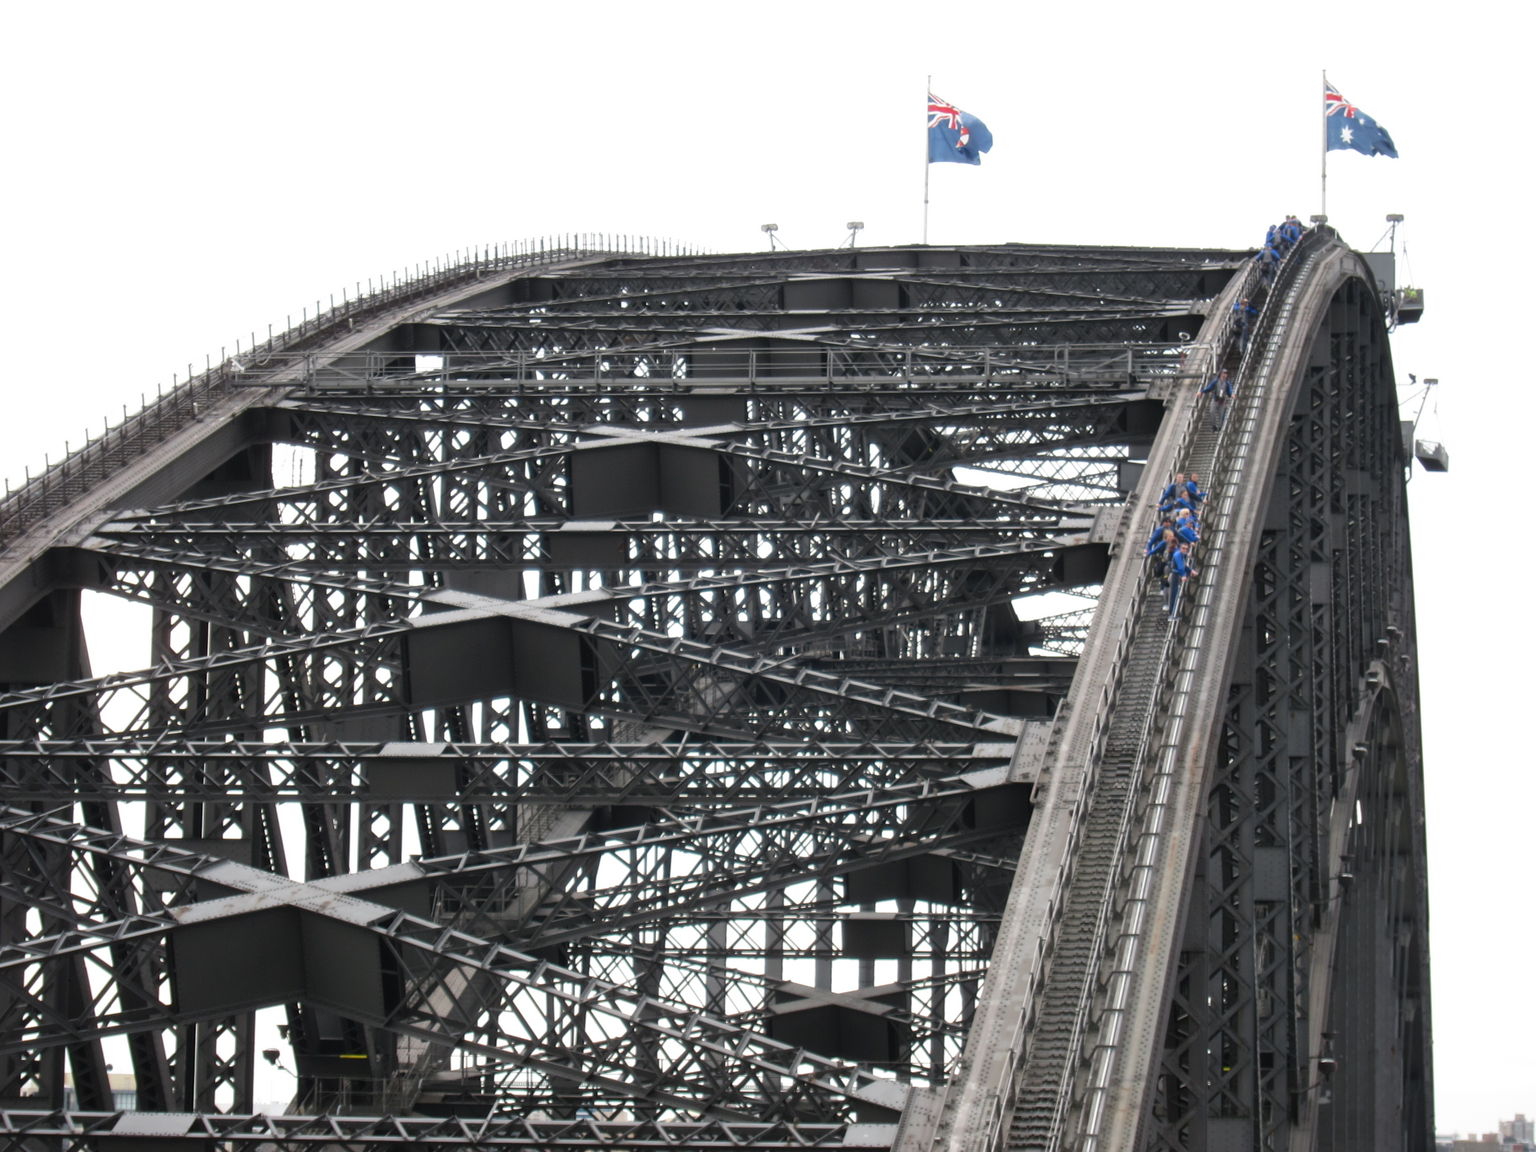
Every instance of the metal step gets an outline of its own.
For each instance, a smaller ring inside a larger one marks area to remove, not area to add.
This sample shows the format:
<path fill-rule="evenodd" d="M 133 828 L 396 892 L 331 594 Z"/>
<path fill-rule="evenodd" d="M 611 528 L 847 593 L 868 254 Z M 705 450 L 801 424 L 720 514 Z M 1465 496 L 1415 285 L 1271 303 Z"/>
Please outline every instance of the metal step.
<path fill-rule="evenodd" d="M 1167 624 L 1157 604 L 1147 603 L 1127 656 L 1127 669 L 1102 755 L 1092 803 L 1076 853 L 1074 867 L 1028 1052 L 1016 1084 L 1015 1105 L 1009 1129 L 1008 1149 L 1031 1150 L 1049 1148 L 1058 1125 L 1063 1085 L 1070 1077 L 1081 1038 L 1081 1022 L 1097 963 L 1102 912 L 1115 884 L 1122 827 L 1132 795 L 1140 744 L 1162 675 L 1162 658 Z M 1144 597 L 1160 599 L 1152 589 L 1143 592 Z"/>
<path fill-rule="evenodd" d="M 1012 1152 L 1050 1152 L 1059 1146 L 1063 1126 L 1074 1103 L 1070 1096 L 1080 1060 L 1090 1047 L 1088 1021 L 1101 954 L 1112 934 L 1104 921 L 1120 879 L 1123 831 L 1137 801 L 1137 769 L 1163 677 L 1169 623 L 1162 609 L 1163 592 L 1153 584 L 1142 588 L 1136 630 L 1124 659 L 1123 679 L 1100 756 L 1090 807 L 1084 815 L 1059 922 L 1026 1053 L 1016 1075 L 1006 1147 Z M 1212 471 L 1225 430 L 1214 430 L 1202 410 L 1178 470 L 1197 473 L 1207 493 L 1222 482 Z M 1225 426 L 1232 427 L 1237 410 L 1234 404 Z"/>

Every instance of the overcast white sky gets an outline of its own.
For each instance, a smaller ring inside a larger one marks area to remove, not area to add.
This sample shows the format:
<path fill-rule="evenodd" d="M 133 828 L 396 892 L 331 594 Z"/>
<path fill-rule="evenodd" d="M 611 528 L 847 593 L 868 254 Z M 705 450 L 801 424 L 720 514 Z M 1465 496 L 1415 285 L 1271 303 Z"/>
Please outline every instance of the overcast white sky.
<path fill-rule="evenodd" d="M 1429 810 L 1438 1129 L 1485 1132 L 1518 1110 L 1536 1115 L 1532 820 L 1536 775 L 1521 715 L 1530 713 L 1527 597 L 1529 565 L 1528 509 L 1505 501 L 1529 497 L 1533 415 L 1526 310 L 1530 14 L 1491 4 L 1087 4 L 769 3 L 407 4 L 401 2 L 8 4 L 0 15 L 5 165 L 4 318 L 10 332 L 0 470 L 11 481 L 193 363 L 348 286 L 455 250 L 547 233 L 593 231 L 669 236 L 719 251 L 760 247 L 768 220 L 792 248 L 836 245 L 856 218 L 869 245 L 915 242 L 921 233 L 924 83 L 987 122 L 997 143 L 981 167 L 933 167 L 931 241 L 938 243 L 1017 241 L 1237 247 L 1256 243 L 1271 220 L 1319 211 L 1321 72 L 1394 135 L 1400 160 L 1334 153 L 1329 162 L 1328 215 L 1354 246 L 1372 248 L 1390 211 L 1405 213 L 1399 279 L 1426 289 L 1426 320 L 1393 336 L 1397 372 L 1442 380 L 1425 433 L 1448 442 L 1453 471 L 1412 480 Z"/>

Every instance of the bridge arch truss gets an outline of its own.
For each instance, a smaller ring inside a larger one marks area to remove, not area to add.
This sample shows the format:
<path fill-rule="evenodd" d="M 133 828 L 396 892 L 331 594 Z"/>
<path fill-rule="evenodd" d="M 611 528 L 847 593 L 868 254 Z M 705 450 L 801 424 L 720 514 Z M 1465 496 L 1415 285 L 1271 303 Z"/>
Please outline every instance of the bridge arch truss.
<path fill-rule="evenodd" d="M 1431 1129 L 1423 831 L 1403 450 L 1380 302 L 1358 259 L 1326 229 L 1311 233 L 1268 286 L 1243 252 L 1025 246 L 655 256 L 583 249 L 490 255 L 352 303 L 193 379 L 5 499 L 0 517 L 0 1128 L 17 1147 L 718 1147 L 1219 1149 L 1427 1147 Z M 1198 466 L 1210 488 L 1198 578 L 1171 624 L 1138 556 L 1169 473 Z M 259 1051 L 279 1023 L 298 1086 L 282 1116 L 257 1114 Z M 1209 428 L 1197 389 L 1219 365 L 1234 369 L 1240 392 L 1222 432 Z M 1239 338 L 1230 307 L 1243 294 L 1266 302 L 1252 339 Z M 134 635 L 143 658 L 103 669 L 107 635 Z M 110 1068 L 131 1069 L 139 1110 L 119 1111 Z"/>

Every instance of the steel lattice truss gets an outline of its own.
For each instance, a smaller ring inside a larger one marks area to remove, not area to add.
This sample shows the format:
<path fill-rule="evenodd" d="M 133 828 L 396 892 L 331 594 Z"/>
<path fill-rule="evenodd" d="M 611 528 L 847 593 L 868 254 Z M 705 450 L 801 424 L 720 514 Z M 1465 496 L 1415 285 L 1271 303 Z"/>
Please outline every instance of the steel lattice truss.
<path fill-rule="evenodd" d="M 177 1147 L 890 1147 L 910 1098 L 954 1075 L 984 985 L 1031 812 L 1034 772 L 1088 636 L 1115 533 L 1207 311 L 1245 259 L 1242 253 L 1007 246 L 478 265 L 348 322 L 222 366 L 153 429 L 42 523 L 44 500 L 0 526 L 0 795 L 0 1131 L 71 1149 L 111 1134 Z M 299 1085 L 288 1117 L 256 1117 L 256 1012 L 283 1020 Z M 96 619 L 139 637 L 143 659 L 106 674 L 92 670 Z M 134 1073 L 141 1110 L 180 1115 L 155 1122 L 113 1113 L 107 1065 Z M 1266 954 L 1271 985 L 1306 964 L 1285 950 Z M 1264 909 L 1277 948 L 1287 928 Z"/>
<path fill-rule="evenodd" d="M 1294 398 L 1272 505 L 1276 510 L 1262 533 L 1207 806 L 1201 873 L 1191 897 L 1193 920 L 1173 999 L 1160 1093 L 1157 1148 L 1192 1149 L 1201 1138 L 1251 1141 L 1251 1147 L 1428 1147 L 1430 1104 L 1424 862 L 1411 592 L 1401 439 L 1385 337 L 1373 296 L 1360 280 L 1350 280 L 1332 299 L 1316 332 Z M 1317 1017 L 1319 983 L 1333 985 L 1326 1019 Z"/>

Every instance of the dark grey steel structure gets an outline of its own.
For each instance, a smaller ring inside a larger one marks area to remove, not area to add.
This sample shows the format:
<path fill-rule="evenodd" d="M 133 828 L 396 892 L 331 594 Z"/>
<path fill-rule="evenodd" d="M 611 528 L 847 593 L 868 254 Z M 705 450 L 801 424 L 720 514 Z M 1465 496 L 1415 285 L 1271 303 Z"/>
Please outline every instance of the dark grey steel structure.
<path fill-rule="evenodd" d="M 19 1149 L 881 1148 L 953 1152 L 1001 1149 L 1429 1149 L 1432 1139 L 1424 852 L 1405 469 L 1382 302 L 1364 262 L 1325 227 L 1309 233 L 1268 285 L 1244 252 L 1006 246 L 691 255 L 606 240 L 491 254 L 347 305 L 190 381 L 5 499 L 0 518 L 0 1143 Z M 1196 568 L 1173 615 L 1141 555 L 1165 484 L 1192 469 L 1207 488 Z M 299 1089 L 285 1116 L 254 1115 L 258 1011 L 281 1019 Z M 90 664 L 96 627 L 142 636 L 144 668 L 100 674 Z M 1198 389 L 1221 366 L 1238 382 L 1219 429 Z M 107 1066 L 135 1075 L 140 1111 L 114 1112 Z M 1251 333 L 1231 321 L 1241 296 L 1263 304 Z"/>

